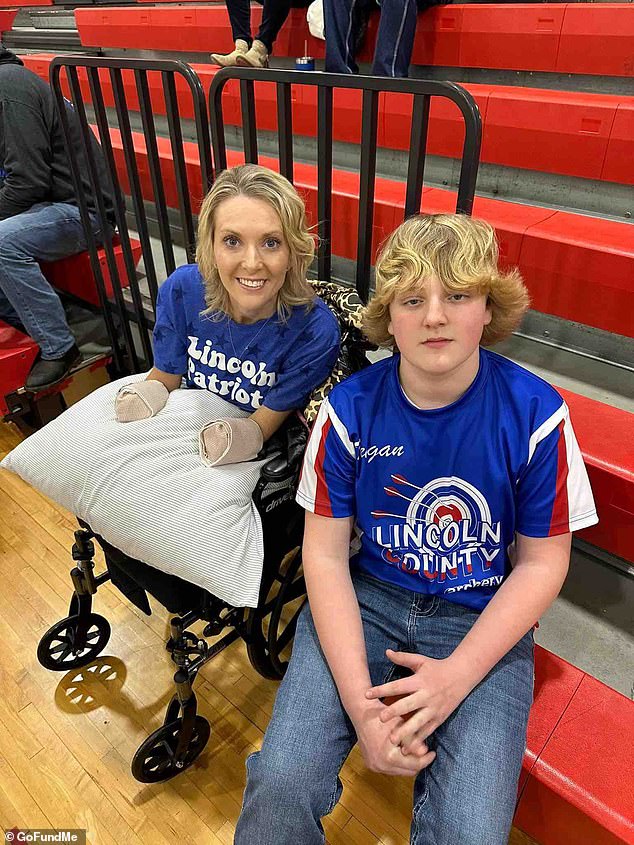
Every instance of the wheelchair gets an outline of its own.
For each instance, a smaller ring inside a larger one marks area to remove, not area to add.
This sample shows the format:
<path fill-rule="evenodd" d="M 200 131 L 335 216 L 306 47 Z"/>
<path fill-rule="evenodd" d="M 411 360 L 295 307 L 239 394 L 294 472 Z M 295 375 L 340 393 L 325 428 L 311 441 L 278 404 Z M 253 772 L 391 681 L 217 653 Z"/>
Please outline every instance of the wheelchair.
<path fill-rule="evenodd" d="M 93 597 L 100 585 L 110 580 L 125 597 L 146 614 L 151 614 L 148 593 L 171 613 L 178 614 L 170 619 L 170 636 L 166 646 L 176 667 L 174 676 L 175 692 L 168 704 L 163 724 L 138 747 L 131 764 L 132 774 L 141 783 L 163 783 L 191 766 L 204 749 L 212 731 L 209 722 L 197 712 L 197 699 L 193 687 L 198 672 L 210 660 L 240 637 L 245 642 L 249 661 L 264 678 L 280 681 L 286 669 L 285 653 L 292 642 L 297 621 L 305 599 L 301 549 L 305 511 L 294 500 L 309 428 L 324 397 L 337 382 L 369 363 L 365 354 L 372 347 L 363 339 L 360 329 L 361 301 L 356 291 L 331 282 L 312 282 L 316 290 L 337 316 L 341 330 L 341 355 L 328 381 L 315 391 L 303 415 L 294 414 L 265 446 L 263 467 L 252 497 L 262 520 L 263 544 L 263 574 L 256 608 L 234 607 L 198 586 L 125 555 L 79 519 L 71 554 L 75 564 L 70 574 L 74 590 L 66 617 L 51 627 L 40 640 L 36 654 L 41 665 L 50 671 L 69 671 L 88 665 L 103 651 L 112 631 L 106 617 L 92 611 Z M 95 541 L 103 548 L 107 570 L 95 574 Z M 187 629 L 201 621 L 205 623 L 202 638 Z M 205 640 L 226 633 L 212 645 Z"/>

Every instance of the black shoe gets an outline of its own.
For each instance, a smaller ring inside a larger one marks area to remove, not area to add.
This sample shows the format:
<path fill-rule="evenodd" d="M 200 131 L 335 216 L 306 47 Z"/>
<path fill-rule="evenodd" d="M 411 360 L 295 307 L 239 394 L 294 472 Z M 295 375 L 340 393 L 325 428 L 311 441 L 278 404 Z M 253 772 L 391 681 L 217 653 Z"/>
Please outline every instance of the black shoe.
<path fill-rule="evenodd" d="M 62 357 L 49 360 L 38 359 L 33 366 L 26 380 L 25 389 L 29 391 L 38 391 L 54 385 L 64 379 L 81 358 L 81 354 L 76 344 L 74 344 Z"/>

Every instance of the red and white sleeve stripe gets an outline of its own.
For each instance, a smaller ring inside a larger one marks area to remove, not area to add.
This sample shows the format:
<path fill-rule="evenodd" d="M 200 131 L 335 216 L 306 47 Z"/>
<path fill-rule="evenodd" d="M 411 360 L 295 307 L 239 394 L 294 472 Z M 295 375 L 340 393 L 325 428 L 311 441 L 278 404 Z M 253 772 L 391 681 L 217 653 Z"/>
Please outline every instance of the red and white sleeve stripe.
<path fill-rule="evenodd" d="M 529 463 L 541 439 L 545 439 L 556 427 L 559 435 L 557 447 L 557 467 L 554 498 L 549 535 L 561 533 L 562 527 L 567 524 L 569 531 L 576 531 L 596 523 L 598 520 L 586 468 L 572 426 L 567 405 L 563 401 L 561 407 L 533 433 L 529 445 Z"/>

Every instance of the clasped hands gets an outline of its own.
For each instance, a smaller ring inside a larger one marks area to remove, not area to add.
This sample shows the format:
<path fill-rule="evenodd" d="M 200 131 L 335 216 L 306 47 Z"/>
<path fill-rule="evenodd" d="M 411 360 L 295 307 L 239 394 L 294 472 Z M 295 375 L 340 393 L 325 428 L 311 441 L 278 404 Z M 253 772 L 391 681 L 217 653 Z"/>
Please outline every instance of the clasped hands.
<path fill-rule="evenodd" d="M 360 715 L 353 719 L 364 759 L 368 768 L 388 774 L 414 776 L 433 761 L 436 755 L 427 745 L 427 739 L 449 716 L 466 696 L 464 684 L 455 671 L 450 658 L 439 660 L 416 654 L 388 650 L 386 654 L 393 663 L 411 670 L 411 675 L 369 689 Z"/>
<path fill-rule="evenodd" d="M 212 420 L 199 431 L 199 451 L 202 461 L 209 466 L 217 466 L 251 460 L 257 456 L 263 445 L 263 437 L 261 429 L 256 421 L 248 417 Z M 148 419 L 156 415 L 167 403 L 169 392 L 163 383 L 157 380 L 151 379 L 124 385 L 118 392 L 115 399 L 115 412 L 118 422 L 130 422 Z"/>

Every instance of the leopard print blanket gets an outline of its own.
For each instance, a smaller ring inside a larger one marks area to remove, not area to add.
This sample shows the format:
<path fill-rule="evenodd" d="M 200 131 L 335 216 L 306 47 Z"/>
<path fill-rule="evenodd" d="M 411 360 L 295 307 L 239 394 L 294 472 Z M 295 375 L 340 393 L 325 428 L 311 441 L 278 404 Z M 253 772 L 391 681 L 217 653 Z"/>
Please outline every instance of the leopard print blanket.
<path fill-rule="evenodd" d="M 322 402 L 334 386 L 356 371 L 369 364 L 364 354 L 366 350 L 376 348 L 367 341 L 362 332 L 362 312 L 364 305 L 356 290 L 337 283 L 317 280 L 309 280 L 316 294 L 327 304 L 338 320 L 341 334 L 341 348 L 340 355 L 331 374 L 326 381 L 314 390 L 304 411 L 305 420 L 310 426 L 314 422 Z"/>

